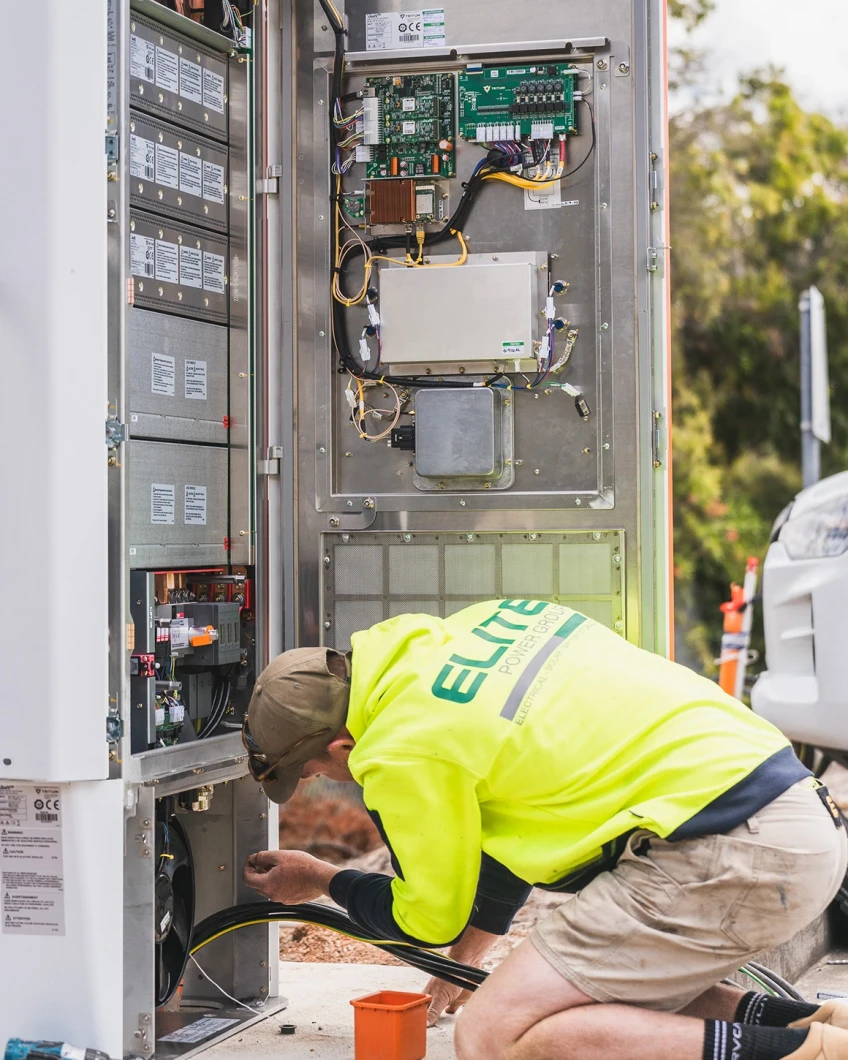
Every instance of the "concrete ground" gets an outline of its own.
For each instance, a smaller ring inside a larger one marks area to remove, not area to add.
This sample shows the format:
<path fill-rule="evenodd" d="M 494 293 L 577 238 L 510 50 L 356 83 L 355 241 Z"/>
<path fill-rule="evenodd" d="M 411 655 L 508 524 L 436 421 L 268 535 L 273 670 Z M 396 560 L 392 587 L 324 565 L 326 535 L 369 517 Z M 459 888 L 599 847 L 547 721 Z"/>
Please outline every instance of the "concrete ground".
<path fill-rule="evenodd" d="M 420 992 L 427 981 L 424 975 L 413 968 L 369 965 L 319 964 L 280 962 L 280 993 L 289 999 L 289 1008 L 240 1032 L 204 1053 L 211 1060 L 221 1060 L 235 1056 L 245 1060 L 273 1057 L 277 1060 L 353 1060 L 353 1010 L 350 1000 L 384 989 Z M 454 1060 L 453 1039 L 453 1017 L 444 1017 L 438 1026 L 428 1031 L 428 1060 Z M 279 1023 L 296 1025 L 294 1035 L 280 1035 Z"/>

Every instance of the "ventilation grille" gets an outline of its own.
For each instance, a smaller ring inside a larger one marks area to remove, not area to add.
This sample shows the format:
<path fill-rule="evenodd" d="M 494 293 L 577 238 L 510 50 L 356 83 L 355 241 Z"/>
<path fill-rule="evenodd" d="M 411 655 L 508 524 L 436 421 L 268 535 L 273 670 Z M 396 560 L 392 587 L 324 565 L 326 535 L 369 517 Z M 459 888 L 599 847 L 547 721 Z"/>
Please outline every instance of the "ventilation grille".
<path fill-rule="evenodd" d="M 445 618 L 475 603 L 497 598 L 536 598 L 564 604 L 624 635 L 624 531 L 584 532 L 573 531 L 556 533 L 409 534 L 381 533 L 322 534 L 322 596 L 324 643 L 346 651 L 352 634 L 383 620 L 407 613 L 422 613 Z"/>

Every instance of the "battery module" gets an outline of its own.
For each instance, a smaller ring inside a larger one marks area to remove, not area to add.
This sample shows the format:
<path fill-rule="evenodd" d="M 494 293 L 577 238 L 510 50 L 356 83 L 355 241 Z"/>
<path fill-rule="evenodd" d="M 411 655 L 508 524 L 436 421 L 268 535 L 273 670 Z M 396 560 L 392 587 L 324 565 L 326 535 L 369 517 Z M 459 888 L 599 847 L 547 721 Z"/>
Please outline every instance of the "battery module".
<path fill-rule="evenodd" d="M 363 105 L 363 145 L 367 154 L 366 174 L 369 179 L 439 176 L 451 177 L 455 175 L 455 157 L 454 150 L 455 128 L 454 83 L 452 74 L 411 75 L 371 77 L 367 79 Z"/>
<path fill-rule="evenodd" d="M 475 142 L 519 141 L 523 139 L 551 139 L 555 136 L 573 135 L 577 133 L 574 92 L 578 69 L 570 64 L 547 64 L 538 66 L 486 67 L 468 69 L 460 73 L 458 83 L 459 117 L 459 135 L 465 140 Z"/>

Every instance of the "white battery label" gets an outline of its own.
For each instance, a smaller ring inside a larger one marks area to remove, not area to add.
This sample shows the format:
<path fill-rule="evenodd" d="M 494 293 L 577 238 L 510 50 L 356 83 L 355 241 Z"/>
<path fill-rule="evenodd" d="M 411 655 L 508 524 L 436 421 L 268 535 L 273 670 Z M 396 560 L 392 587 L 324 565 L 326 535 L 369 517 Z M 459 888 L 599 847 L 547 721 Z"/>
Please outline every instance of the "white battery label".
<path fill-rule="evenodd" d="M 155 176 L 155 161 L 154 142 L 138 135 L 132 134 L 130 144 L 130 172 L 132 176 L 153 181 Z"/>
<path fill-rule="evenodd" d="M 206 525 L 207 497 L 207 488 L 203 486 L 186 484 L 184 499 L 184 521 L 186 525 Z"/>
<path fill-rule="evenodd" d="M 224 78 L 208 69 L 203 69 L 202 86 L 202 92 L 203 106 L 207 107 L 220 113 L 224 113 Z"/>
<path fill-rule="evenodd" d="M 180 153 L 180 190 L 192 195 L 201 196 L 202 192 L 202 171 L 200 158 L 184 153 Z"/>
<path fill-rule="evenodd" d="M 405 97 L 402 101 L 402 110 L 405 112 L 411 112 L 415 111 L 416 102 L 415 97 Z"/>
<path fill-rule="evenodd" d="M 203 198 L 212 201 L 223 204 L 224 200 L 224 168 L 211 162 L 204 161 L 202 166 L 203 178 Z"/>
<path fill-rule="evenodd" d="M 154 277 L 154 257 L 155 251 L 153 238 L 131 232 L 130 241 L 130 270 L 132 275 L 143 277 Z"/>
<path fill-rule="evenodd" d="M 166 281 L 179 283 L 179 275 L 178 244 L 156 239 L 155 244 L 155 265 L 156 279 Z"/>
<path fill-rule="evenodd" d="M 180 649 L 189 647 L 189 620 L 185 618 L 179 618 L 172 620 L 170 627 L 170 645 L 172 649 Z"/>
<path fill-rule="evenodd" d="M 173 484 L 161 484 L 151 483 L 151 525 L 174 525 L 175 519 L 175 488 Z"/>
<path fill-rule="evenodd" d="M 59 787 L 18 784 L 1 784 L 0 789 L 0 866 L 3 934 L 15 936 L 30 935 L 46 935 L 61 936 L 65 934 L 64 889 L 61 798 Z"/>
<path fill-rule="evenodd" d="M 180 250 L 180 285 L 201 289 L 202 285 L 202 252 L 198 249 L 181 245 Z"/>
<path fill-rule="evenodd" d="M 131 35 L 130 42 L 130 69 L 131 77 L 138 78 L 153 84 L 155 77 L 155 51 L 153 43 L 135 35 Z"/>
<path fill-rule="evenodd" d="M 179 82 L 178 55 L 164 48 L 156 46 L 156 85 L 178 93 Z"/>
<path fill-rule="evenodd" d="M 157 183 L 176 189 L 179 185 L 179 152 L 175 149 L 166 146 L 160 143 L 155 143 L 155 178 Z"/>
<path fill-rule="evenodd" d="M 416 130 L 416 123 L 413 121 L 404 121 L 402 124 L 402 129 L 403 135 L 414 135 Z"/>
<path fill-rule="evenodd" d="M 186 399 L 194 399 L 207 400 L 207 362 L 204 360 L 186 359 L 184 370 L 184 395 Z"/>
<path fill-rule="evenodd" d="M 180 82 L 179 93 L 182 97 L 198 104 L 202 104 L 202 71 L 199 65 L 184 58 L 180 58 Z"/>
<path fill-rule="evenodd" d="M 207 252 L 203 252 L 203 288 L 209 292 L 224 294 L 224 272 L 225 260 L 223 256 Z"/>
<path fill-rule="evenodd" d="M 161 353 L 153 352 L 152 357 L 151 382 L 151 392 L 163 396 L 175 396 L 175 358 Z"/>

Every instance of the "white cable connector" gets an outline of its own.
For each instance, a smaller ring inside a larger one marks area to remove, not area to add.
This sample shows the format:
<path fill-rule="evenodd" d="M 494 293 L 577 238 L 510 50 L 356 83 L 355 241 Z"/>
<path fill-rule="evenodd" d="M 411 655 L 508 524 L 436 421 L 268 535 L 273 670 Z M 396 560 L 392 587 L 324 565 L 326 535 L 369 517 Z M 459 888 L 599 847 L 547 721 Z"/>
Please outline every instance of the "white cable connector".
<path fill-rule="evenodd" d="M 359 342 L 359 346 L 360 358 L 364 366 L 371 362 L 371 352 L 365 337 L 361 336 Z"/>
<path fill-rule="evenodd" d="M 347 389 L 343 392 L 345 393 L 345 397 L 349 406 L 352 412 L 355 408 L 356 404 L 356 397 L 351 389 Z"/>
<path fill-rule="evenodd" d="M 550 338 L 549 334 L 545 333 L 541 342 L 538 353 L 538 357 L 540 365 L 546 365 L 551 355 Z"/>
<path fill-rule="evenodd" d="M 367 308 L 370 324 L 375 327 L 379 326 L 381 322 L 379 314 L 374 304 L 370 303 L 367 303 Z"/>
<path fill-rule="evenodd" d="M 560 384 L 563 391 L 567 394 L 573 398 L 579 397 L 582 393 L 578 389 L 571 385 L 567 383 Z"/>
<path fill-rule="evenodd" d="M 545 308 L 545 316 L 547 320 L 551 321 L 555 318 L 556 314 L 553 295 L 553 288 L 546 299 Z"/>

